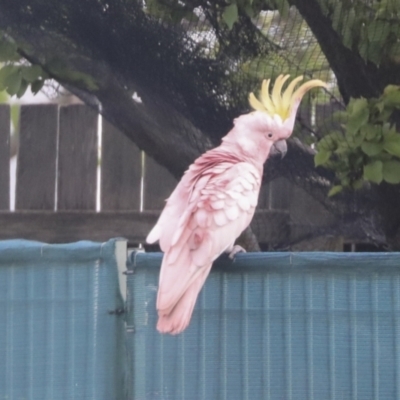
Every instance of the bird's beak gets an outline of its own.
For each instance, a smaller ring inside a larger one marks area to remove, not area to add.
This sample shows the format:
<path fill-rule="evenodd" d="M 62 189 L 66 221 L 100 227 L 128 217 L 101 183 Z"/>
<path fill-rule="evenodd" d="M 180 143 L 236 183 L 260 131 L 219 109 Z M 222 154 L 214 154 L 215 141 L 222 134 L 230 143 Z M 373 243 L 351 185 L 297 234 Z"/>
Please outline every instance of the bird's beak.
<path fill-rule="evenodd" d="M 276 142 L 275 142 L 271 149 L 270 154 L 273 156 L 280 155 L 281 159 L 284 157 L 287 151 L 287 145 L 286 140 L 280 140 Z"/>

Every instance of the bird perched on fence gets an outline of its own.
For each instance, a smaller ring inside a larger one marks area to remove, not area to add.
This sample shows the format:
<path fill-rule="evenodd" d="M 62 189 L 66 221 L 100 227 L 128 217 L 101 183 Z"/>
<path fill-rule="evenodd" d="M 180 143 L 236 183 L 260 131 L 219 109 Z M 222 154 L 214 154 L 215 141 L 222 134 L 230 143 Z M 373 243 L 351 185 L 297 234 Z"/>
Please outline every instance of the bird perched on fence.
<path fill-rule="evenodd" d="M 234 246 L 235 240 L 250 223 L 254 214 L 262 181 L 263 165 L 270 153 L 272 147 L 282 152 L 286 150 L 286 140 L 292 134 L 297 110 L 302 98 L 307 91 L 315 87 L 326 87 L 325 83 L 319 80 L 311 80 L 296 88 L 303 77 L 296 77 L 282 93 L 282 88 L 289 76 L 279 75 L 270 94 L 270 80 L 263 80 L 259 101 L 252 92 L 249 96 L 249 102 L 254 111 L 240 116 L 234 120 L 234 128 L 223 138 L 220 146 L 204 153 L 188 169 L 167 201 L 158 221 L 147 237 L 147 243 L 153 243 L 159 240 L 160 246 L 164 253 L 159 280 L 157 300 L 158 319 L 157 328 L 161 333 L 177 334 L 183 331 L 189 324 L 197 297 L 210 271 L 213 262 L 222 252 L 229 252 L 232 257 L 240 249 Z"/>

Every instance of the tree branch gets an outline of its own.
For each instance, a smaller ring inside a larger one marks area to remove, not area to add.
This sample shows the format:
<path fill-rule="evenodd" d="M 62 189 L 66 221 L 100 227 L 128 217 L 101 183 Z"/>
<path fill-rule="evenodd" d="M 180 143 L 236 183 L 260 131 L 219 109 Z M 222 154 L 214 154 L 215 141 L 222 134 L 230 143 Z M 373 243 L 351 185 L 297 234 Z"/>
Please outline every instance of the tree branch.
<path fill-rule="evenodd" d="M 352 51 L 343 45 L 342 40 L 332 26 L 332 21 L 323 14 L 317 0 L 290 0 L 290 4 L 294 5 L 298 10 L 309 26 L 318 41 L 320 46 L 328 61 L 337 79 L 340 92 L 346 103 L 349 101 L 350 97 L 378 97 L 383 89 L 382 83 L 379 78 L 377 67 L 370 62 L 366 63 L 357 52 Z"/>

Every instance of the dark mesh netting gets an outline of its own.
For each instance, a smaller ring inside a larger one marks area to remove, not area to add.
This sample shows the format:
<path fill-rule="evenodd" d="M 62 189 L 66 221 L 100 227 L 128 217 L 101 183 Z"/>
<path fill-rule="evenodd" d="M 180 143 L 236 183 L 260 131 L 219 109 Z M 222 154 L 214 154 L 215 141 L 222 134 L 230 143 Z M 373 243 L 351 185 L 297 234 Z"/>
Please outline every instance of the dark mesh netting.
<path fill-rule="evenodd" d="M 312 240 L 334 241 L 333 249 L 337 249 L 337 239 L 343 243 L 364 243 L 391 248 L 398 248 L 400 215 L 398 185 L 367 183 L 358 191 L 347 190 L 333 197 L 326 196 L 336 179 L 334 171 L 314 165 L 315 143 L 330 132 L 344 130 L 341 121 L 331 117 L 335 111 L 344 110 L 351 97 L 378 98 L 387 84 L 400 84 L 400 57 L 393 48 L 399 44 L 394 27 L 399 17 L 391 2 L 368 0 L 349 2 L 342 0 L 240 1 L 108 0 L 0 0 L 0 29 L 20 45 L 21 52 L 28 61 L 41 64 L 59 81 L 89 104 L 100 107 L 104 116 L 134 141 L 140 147 L 178 178 L 198 154 L 216 145 L 229 130 L 235 117 L 250 110 L 247 101 L 249 91 L 258 91 L 262 78 L 275 78 L 280 74 L 302 75 L 327 81 L 329 89 L 316 91 L 304 98 L 286 157 L 282 160 L 274 157 L 266 163 L 264 182 L 278 182 L 263 188 L 259 206 L 268 209 L 289 209 L 290 220 L 283 223 L 275 243 L 263 243 L 264 248 L 294 248 L 305 241 L 315 243 L 306 249 L 330 249 Z M 379 48 L 381 35 L 391 38 L 390 57 Z M 269 218 L 266 213 L 265 219 L 258 218 L 255 231 L 268 230 Z M 367 31 L 366 26 L 379 18 L 390 21 L 390 29 L 381 24 Z M 295 234 L 285 235 L 288 223 Z M 359 23 L 357 17 L 362 14 L 364 19 Z M 74 71 L 75 75 L 67 74 L 65 70 Z"/>

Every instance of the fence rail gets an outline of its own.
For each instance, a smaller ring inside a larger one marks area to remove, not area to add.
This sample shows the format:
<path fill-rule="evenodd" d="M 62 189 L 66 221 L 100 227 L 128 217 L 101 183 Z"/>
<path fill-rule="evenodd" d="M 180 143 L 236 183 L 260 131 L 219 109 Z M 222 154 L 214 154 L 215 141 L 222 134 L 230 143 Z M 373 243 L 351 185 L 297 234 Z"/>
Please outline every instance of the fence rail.
<path fill-rule="evenodd" d="M 10 109 L 8 105 L 0 105 L 0 239 L 23 238 L 58 243 L 85 239 L 89 240 L 104 241 L 112 237 L 125 237 L 131 245 L 143 242 L 147 233 L 155 222 L 164 202 L 178 182 L 167 170 L 145 155 L 126 137 L 106 121 L 101 121 L 95 111 L 83 105 L 60 106 L 53 104 L 21 105 L 19 128 L 19 143 L 15 188 L 15 211 L 10 210 Z M 312 199 L 303 192 L 291 186 L 282 178 L 263 187 L 260 196 L 259 207 L 251 226 L 261 243 L 273 244 L 282 242 L 299 229 L 292 229 L 294 222 L 303 231 L 310 222 L 309 210 Z M 314 216 L 313 226 L 326 223 L 329 217 L 316 202 L 312 207 Z M 99 123 L 102 129 L 99 135 Z"/>

